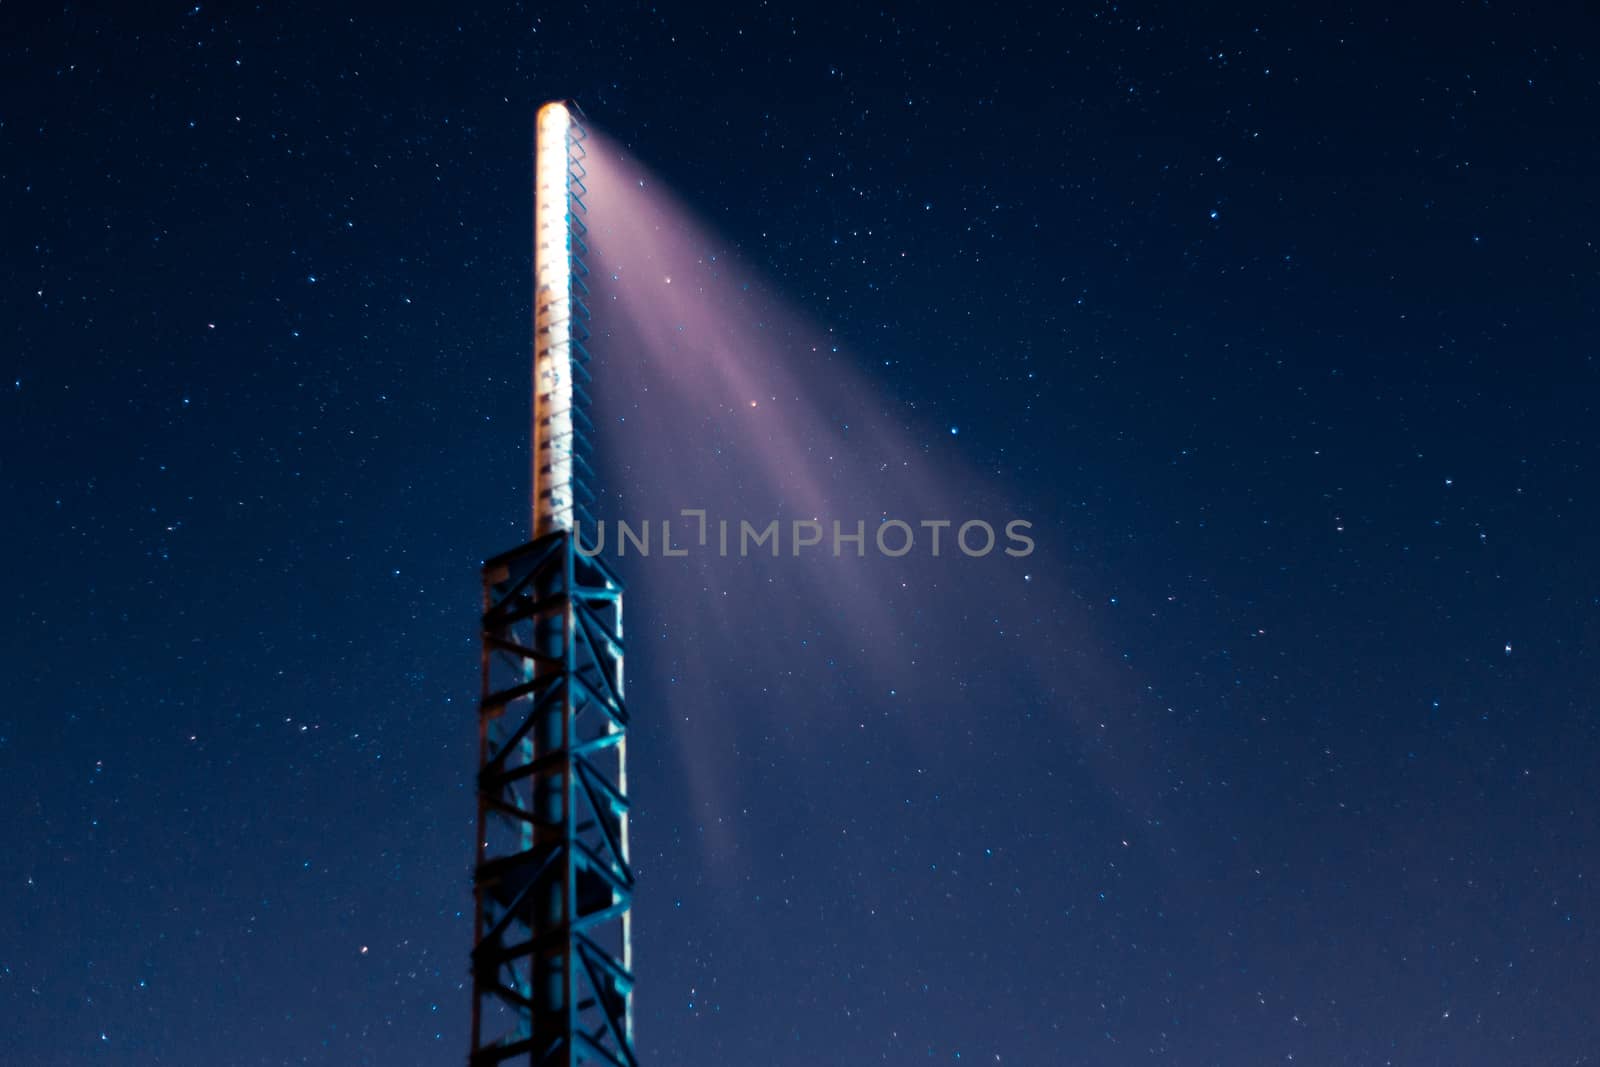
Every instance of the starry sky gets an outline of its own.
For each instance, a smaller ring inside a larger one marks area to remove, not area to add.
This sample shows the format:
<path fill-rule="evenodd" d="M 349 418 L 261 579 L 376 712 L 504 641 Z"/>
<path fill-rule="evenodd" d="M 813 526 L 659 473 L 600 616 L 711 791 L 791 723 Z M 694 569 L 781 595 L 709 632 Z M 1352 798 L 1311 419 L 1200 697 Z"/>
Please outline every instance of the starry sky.
<path fill-rule="evenodd" d="M 1594 797 L 1600 570 L 1595 561 L 1600 254 L 1593 15 L 1488 3 L 1329 9 L 1143 3 L 886 9 L 767 5 L 502 7 L 427 18 L 151 3 L 123 16 L 29 5 L 0 8 L 0 557 L 6 564 L 0 719 L 0 1062 L 7 1064 L 459 1064 L 467 1054 L 480 562 L 527 539 L 533 110 L 547 98 L 576 99 L 613 167 L 595 203 L 598 512 L 626 520 L 706 505 L 729 517 L 1026 517 L 1038 546 L 1028 559 L 619 560 L 628 585 L 638 1050 L 646 1064 L 1586 1064 L 1600 1048 L 1600 806 Z M 672 230 L 659 257 L 624 237 Z"/>

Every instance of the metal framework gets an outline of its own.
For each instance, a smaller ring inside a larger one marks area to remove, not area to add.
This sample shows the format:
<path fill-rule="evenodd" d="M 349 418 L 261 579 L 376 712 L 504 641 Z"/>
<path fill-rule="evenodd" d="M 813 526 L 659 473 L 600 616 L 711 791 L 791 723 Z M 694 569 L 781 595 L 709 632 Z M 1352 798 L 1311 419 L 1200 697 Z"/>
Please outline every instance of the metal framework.
<path fill-rule="evenodd" d="M 626 780 L 626 712 L 623 693 L 622 586 L 601 561 L 576 552 L 573 533 L 559 529 L 485 564 L 479 791 L 479 846 L 476 884 L 478 940 L 473 952 L 474 1007 L 472 1065 L 497 1064 L 525 1057 L 528 1064 L 636 1064 L 632 1042 L 630 908 L 634 881 L 628 855 Z M 552 645 L 547 635 L 558 628 L 562 638 Z"/>
<path fill-rule="evenodd" d="M 533 541 L 484 563 L 473 986 L 471 1067 L 517 1061 L 535 1065 L 635 1067 L 632 1002 L 631 904 L 634 880 L 629 859 L 621 583 L 600 560 L 578 550 L 573 519 L 584 512 L 584 352 L 582 128 L 564 104 L 546 104 L 539 112 L 536 156 L 533 471 Z"/>

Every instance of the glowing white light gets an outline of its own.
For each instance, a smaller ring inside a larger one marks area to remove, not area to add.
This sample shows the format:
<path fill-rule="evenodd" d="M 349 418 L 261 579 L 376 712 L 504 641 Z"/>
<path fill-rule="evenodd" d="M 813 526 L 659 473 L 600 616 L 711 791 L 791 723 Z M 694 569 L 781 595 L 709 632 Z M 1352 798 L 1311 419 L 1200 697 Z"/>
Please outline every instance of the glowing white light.
<path fill-rule="evenodd" d="M 533 532 L 536 537 L 557 528 L 573 528 L 572 311 L 570 141 L 573 120 L 563 103 L 547 103 L 538 111 L 535 176 L 534 277 L 535 285 L 533 435 Z"/>

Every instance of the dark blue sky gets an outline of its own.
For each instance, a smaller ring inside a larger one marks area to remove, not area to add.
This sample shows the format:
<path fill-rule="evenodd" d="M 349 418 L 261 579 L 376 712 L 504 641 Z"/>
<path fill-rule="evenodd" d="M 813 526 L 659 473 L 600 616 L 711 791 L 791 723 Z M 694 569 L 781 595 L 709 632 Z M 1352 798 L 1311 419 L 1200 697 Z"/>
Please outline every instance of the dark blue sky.
<path fill-rule="evenodd" d="M 1481 4 L 1309 13 L 1133 3 L 1067 10 L 590 7 L 422 18 L 154 5 L 118 18 L 71 9 L 0 10 L 0 558 L 7 560 L 0 708 L 0 1062 L 8 1064 L 436 1064 L 466 1057 L 479 563 L 526 536 L 532 112 L 544 99 L 569 96 L 708 222 L 769 290 L 836 334 L 865 400 L 929 456 L 993 475 L 983 503 L 1025 512 L 1040 528 L 1026 593 L 1007 569 L 919 559 L 886 611 L 904 623 L 860 636 L 796 612 L 803 590 L 698 602 L 636 563 L 630 600 L 640 1050 L 648 1064 L 1579 1064 L 1600 1049 L 1596 661 L 1597 383 L 1596 24 L 1591 13 Z M 641 483 L 597 396 L 606 499 L 675 487 Z M 833 370 L 802 360 L 790 372 L 827 396 Z"/>

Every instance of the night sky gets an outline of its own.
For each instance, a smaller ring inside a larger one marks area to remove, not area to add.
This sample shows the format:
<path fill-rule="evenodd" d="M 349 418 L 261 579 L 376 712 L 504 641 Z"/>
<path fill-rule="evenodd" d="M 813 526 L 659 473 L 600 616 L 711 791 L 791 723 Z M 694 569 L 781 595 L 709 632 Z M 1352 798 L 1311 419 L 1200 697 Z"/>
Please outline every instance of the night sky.
<path fill-rule="evenodd" d="M 137 15 L 0 7 L 0 555 L 6 575 L 0 661 L 0 1064 L 451 1064 L 467 1056 L 480 561 L 527 540 L 533 111 L 548 98 L 575 99 L 630 183 L 597 181 L 595 293 L 597 512 L 631 520 L 707 505 L 726 518 L 1026 518 L 1037 546 L 1027 559 L 627 559 L 638 1045 L 644 1064 L 1542 1065 L 1600 1063 L 1600 725 L 1597 716 L 1600 229 L 1596 18 L 1572 10 L 1479 3 L 1292 14 L 1289 5 L 1120 4 L 1020 7 L 576 6 L 409 17 L 139 4 Z M 676 218 L 694 289 L 625 236 Z"/>

